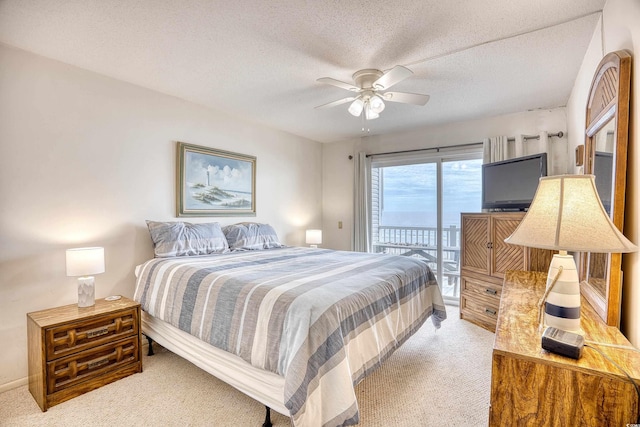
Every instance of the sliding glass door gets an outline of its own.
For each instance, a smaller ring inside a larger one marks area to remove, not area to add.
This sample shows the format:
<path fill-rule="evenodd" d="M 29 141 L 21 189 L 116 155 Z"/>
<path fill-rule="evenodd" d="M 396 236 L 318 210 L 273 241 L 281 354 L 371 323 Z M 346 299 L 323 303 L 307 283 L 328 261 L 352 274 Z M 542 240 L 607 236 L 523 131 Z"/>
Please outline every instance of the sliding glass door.
<path fill-rule="evenodd" d="M 457 302 L 459 298 L 460 272 L 460 212 L 480 212 L 481 200 L 481 152 L 471 152 L 462 154 L 376 157 L 372 158 L 371 181 L 371 239 L 373 252 L 424 258 L 436 275 L 444 296 L 448 302 Z"/>

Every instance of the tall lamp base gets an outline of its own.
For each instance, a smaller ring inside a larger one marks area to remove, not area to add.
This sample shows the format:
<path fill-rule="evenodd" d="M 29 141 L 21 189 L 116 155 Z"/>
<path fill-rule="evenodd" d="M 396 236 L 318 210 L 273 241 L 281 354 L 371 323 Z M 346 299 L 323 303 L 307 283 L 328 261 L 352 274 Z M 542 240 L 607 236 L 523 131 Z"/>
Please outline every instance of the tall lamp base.
<path fill-rule="evenodd" d="M 547 288 L 554 286 L 549 292 L 545 302 L 544 325 L 546 327 L 550 326 L 567 331 L 578 333 L 581 331 L 580 324 L 580 287 L 576 265 L 573 256 L 567 254 L 565 250 L 559 253 L 554 255 L 549 270 L 547 278 Z M 561 271 L 555 283 L 553 282 L 560 269 L 562 267 Z"/>
<path fill-rule="evenodd" d="M 78 307 L 89 307 L 95 305 L 95 281 L 93 276 L 89 276 L 85 277 L 78 277 Z"/>

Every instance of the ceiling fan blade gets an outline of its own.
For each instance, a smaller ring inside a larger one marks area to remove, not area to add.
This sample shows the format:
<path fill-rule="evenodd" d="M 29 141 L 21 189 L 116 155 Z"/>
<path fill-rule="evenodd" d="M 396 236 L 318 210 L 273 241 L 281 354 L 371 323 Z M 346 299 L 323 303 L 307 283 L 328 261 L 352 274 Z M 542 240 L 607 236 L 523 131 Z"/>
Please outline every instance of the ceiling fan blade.
<path fill-rule="evenodd" d="M 328 77 L 325 77 L 317 79 L 317 82 L 328 84 L 341 88 L 356 92 L 358 92 L 360 89 L 352 84 L 344 82 Z"/>
<path fill-rule="evenodd" d="M 349 97 L 338 100 L 325 104 L 315 107 L 316 109 L 320 109 L 332 107 L 340 105 L 348 102 L 353 101 L 357 98 L 355 97 Z"/>
<path fill-rule="evenodd" d="M 383 90 L 387 89 L 412 75 L 412 71 L 405 67 L 398 65 L 393 68 L 384 74 L 373 83 L 372 87 L 377 90 Z"/>
<path fill-rule="evenodd" d="M 384 100 L 394 102 L 411 104 L 424 106 L 428 101 L 431 97 L 429 95 L 409 93 L 403 92 L 386 92 L 382 95 Z"/>

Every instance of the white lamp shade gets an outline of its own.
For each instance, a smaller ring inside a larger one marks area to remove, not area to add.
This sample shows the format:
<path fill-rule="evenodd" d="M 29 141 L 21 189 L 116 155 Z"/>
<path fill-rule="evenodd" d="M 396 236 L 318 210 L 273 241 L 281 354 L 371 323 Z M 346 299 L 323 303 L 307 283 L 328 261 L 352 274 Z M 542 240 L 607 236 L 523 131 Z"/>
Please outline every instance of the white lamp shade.
<path fill-rule="evenodd" d="M 383 101 L 378 95 L 375 95 L 370 98 L 369 102 L 371 110 L 377 114 L 381 113 L 384 109 L 385 105 Z"/>
<path fill-rule="evenodd" d="M 105 271 L 104 252 L 104 248 L 100 247 L 92 247 L 88 248 L 80 248 L 68 249 L 66 252 L 66 276 L 86 276 L 103 273 Z"/>
<path fill-rule="evenodd" d="M 630 242 L 616 227 L 607 214 L 598 196 L 593 175 L 560 175 L 541 178 L 533 201 L 527 213 L 514 233 L 504 241 L 511 244 L 544 249 L 606 253 L 632 252 L 638 250 L 637 246 Z"/>
<path fill-rule="evenodd" d="M 371 120 L 379 118 L 379 114 L 373 110 L 373 109 L 370 102 L 367 102 L 365 106 L 365 119 L 367 120 Z"/>
<path fill-rule="evenodd" d="M 357 99 L 353 101 L 351 105 L 349 106 L 348 111 L 351 114 L 356 117 L 358 117 L 361 115 L 364 105 L 364 104 L 361 98 L 357 98 Z"/>
<path fill-rule="evenodd" d="M 306 243 L 309 244 L 313 244 L 317 245 L 322 243 L 322 230 L 316 229 L 309 229 L 311 230 L 306 230 Z"/>

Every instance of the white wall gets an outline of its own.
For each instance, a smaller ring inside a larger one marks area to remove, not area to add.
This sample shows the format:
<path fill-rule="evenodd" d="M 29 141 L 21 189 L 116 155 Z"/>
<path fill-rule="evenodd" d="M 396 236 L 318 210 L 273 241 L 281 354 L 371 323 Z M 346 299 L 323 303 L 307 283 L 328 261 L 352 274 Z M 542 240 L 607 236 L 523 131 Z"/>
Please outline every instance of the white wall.
<path fill-rule="evenodd" d="M 5 345 L 0 354 L 0 390 L 25 382 L 27 371 L 26 312 L 77 302 L 75 278 L 65 277 L 65 249 L 80 246 L 105 246 L 106 272 L 96 277 L 96 297 L 104 297 L 112 294 L 133 295 L 134 266 L 154 255 L 144 220 L 175 220 L 175 162 L 176 140 L 257 156 L 257 217 L 189 218 L 193 222 L 219 221 L 224 224 L 247 220 L 271 223 L 287 245 L 304 245 L 304 228 L 321 226 L 321 144 L 239 120 L 219 112 L 28 53 L 0 45 L 0 341 Z"/>
<path fill-rule="evenodd" d="M 323 170 L 322 178 L 323 190 L 322 202 L 323 206 L 323 247 L 339 250 L 352 250 L 351 240 L 353 233 L 353 207 L 354 203 L 353 196 L 353 160 L 348 158 L 354 154 L 353 146 L 358 141 L 344 141 L 339 143 L 329 144 L 323 144 L 322 148 Z"/>
<path fill-rule="evenodd" d="M 323 227 L 326 238 L 323 246 L 334 249 L 347 250 L 352 249 L 353 213 L 353 161 L 347 157 L 361 151 L 368 154 L 482 142 L 483 138 L 504 135 L 512 137 L 518 134 L 535 135 L 543 131 L 554 133 L 564 131 L 564 138 L 551 138 L 554 147 L 564 152 L 562 156 L 566 162 L 567 154 L 566 116 L 564 107 L 550 110 L 539 110 L 477 120 L 430 127 L 408 132 L 379 136 L 370 136 L 362 139 L 323 145 Z M 338 230 L 337 225 L 338 221 L 343 221 L 343 230 Z"/>
<path fill-rule="evenodd" d="M 585 110 L 587 98 L 593 76 L 602 57 L 611 51 L 627 50 L 632 56 L 630 128 L 629 139 L 626 202 L 624 234 L 636 244 L 640 243 L 640 146 L 640 118 L 638 112 L 640 105 L 640 3 L 636 0 L 608 0 L 603 11 L 603 18 L 600 26 L 596 29 L 580 70 L 567 106 L 567 123 L 574 137 L 570 138 L 570 150 L 574 150 L 577 145 L 584 143 Z M 621 330 L 636 347 L 640 347 L 640 256 L 635 253 L 623 256 L 623 268 L 624 274 Z"/>

